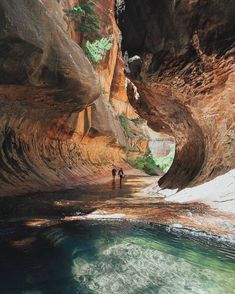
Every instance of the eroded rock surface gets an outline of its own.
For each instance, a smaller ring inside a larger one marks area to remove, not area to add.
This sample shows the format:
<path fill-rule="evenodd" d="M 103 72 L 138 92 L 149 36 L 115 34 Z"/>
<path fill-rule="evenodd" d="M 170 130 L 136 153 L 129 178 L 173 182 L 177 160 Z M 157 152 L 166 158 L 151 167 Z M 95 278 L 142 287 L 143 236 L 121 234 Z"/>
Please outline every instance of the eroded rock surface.
<path fill-rule="evenodd" d="M 63 20 L 63 14 L 61 8 L 56 1 L 29 1 L 25 0 L 7 1 L 2 0 L 0 4 L 1 19 L 0 34 L 0 54 L 1 58 L 0 67 L 1 74 L 0 85 L 1 116 L 0 120 L 1 130 L 1 151 L 0 155 L 1 169 L 0 175 L 1 189 L 0 195 L 18 194 L 58 187 L 62 179 L 65 178 L 65 185 L 72 182 L 74 175 L 71 170 L 74 164 L 79 164 L 79 150 L 75 151 L 75 143 L 72 139 L 75 131 L 79 112 L 101 95 L 96 75 L 82 50 L 70 37 L 65 30 L 66 24 Z"/>
<path fill-rule="evenodd" d="M 99 80 L 92 66 L 84 54 L 83 50 L 72 40 L 71 35 L 75 41 L 77 36 L 64 14 L 64 7 L 73 7 L 74 1 L 33 1 L 27 0 L 7 1 L 3 0 L 0 4 L 1 25 L 0 30 L 0 115 L 0 132 L 0 182 L 1 188 L 0 195 L 14 195 L 72 187 L 82 183 L 90 183 L 94 179 L 103 175 L 109 170 L 111 164 L 122 160 L 122 147 L 126 143 L 120 124 L 112 125 L 116 118 L 110 115 L 109 120 L 110 126 L 106 126 L 107 135 L 102 128 L 102 123 L 95 122 L 96 110 L 92 103 L 100 97 L 102 93 Z M 114 137 L 113 128 L 118 132 L 117 139 L 112 146 L 109 146 Z M 93 126 L 100 131 L 95 137 L 90 130 Z M 106 109 L 107 107 L 101 112 L 107 116 Z"/>
<path fill-rule="evenodd" d="M 234 56 L 235 28 L 235 4 L 233 0 L 223 1 L 214 0 L 178 1 L 125 0 L 118 14 L 118 22 L 123 35 L 122 52 L 128 51 L 129 57 L 136 55 L 140 56 L 142 60 L 142 67 L 138 80 L 131 75 L 132 81 L 137 88 L 140 96 L 137 101 L 133 87 L 130 83 L 128 91 L 130 100 L 139 113 L 148 120 L 150 126 L 157 131 L 165 132 L 175 136 L 177 148 L 175 160 L 171 169 L 160 181 L 161 187 L 176 188 L 182 188 L 188 185 L 195 185 L 209 180 L 235 167 L 235 86 Z"/>
<path fill-rule="evenodd" d="M 75 5 L 79 5 L 80 1 L 72 0 L 49 1 L 45 0 L 17 0 L 7 1 L 3 0 L 0 4 L 0 144 L 0 183 L 1 187 L 0 196 L 19 195 L 40 191 L 47 191 L 71 188 L 83 184 L 89 184 L 110 174 L 110 170 L 113 164 L 125 166 L 124 160 L 126 155 L 127 138 L 118 118 L 118 114 L 122 113 L 131 118 L 137 116 L 129 103 L 125 90 L 124 64 L 121 58 L 120 49 L 120 33 L 114 17 L 114 0 L 103 0 L 95 5 L 95 10 L 99 19 L 101 28 L 100 34 L 105 37 L 112 37 L 113 43 L 111 48 L 95 70 L 80 47 L 80 36 L 76 29 L 77 24 L 65 16 L 65 9 L 72 9 Z M 115 107 L 110 106 L 113 101 L 117 101 Z"/>

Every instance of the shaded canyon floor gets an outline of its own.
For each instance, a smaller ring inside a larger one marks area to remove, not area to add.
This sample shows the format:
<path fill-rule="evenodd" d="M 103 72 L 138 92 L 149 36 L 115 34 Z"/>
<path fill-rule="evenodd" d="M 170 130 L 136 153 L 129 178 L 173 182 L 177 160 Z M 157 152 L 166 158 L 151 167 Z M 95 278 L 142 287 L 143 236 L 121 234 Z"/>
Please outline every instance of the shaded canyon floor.
<path fill-rule="evenodd" d="M 102 219 L 117 219 L 138 220 L 168 225 L 177 228 L 186 228 L 205 232 L 221 236 L 231 237 L 234 238 L 235 234 L 235 215 L 218 210 L 205 203 L 199 202 L 189 202 L 179 203 L 175 201 L 170 202 L 164 197 L 159 194 L 152 195 L 148 193 L 148 187 L 155 184 L 158 179 L 157 177 L 151 177 L 137 170 L 130 170 L 120 189 L 118 178 L 116 179 L 115 184 L 111 181 L 105 183 L 86 186 L 77 189 L 51 193 L 43 193 L 9 198 L 0 197 L 0 213 L 2 221 L 10 218 L 11 220 L 20 219 L 25 220 L 26 224 L 30 226 L 36 226 L 45 225 L 56 222 Z"/>

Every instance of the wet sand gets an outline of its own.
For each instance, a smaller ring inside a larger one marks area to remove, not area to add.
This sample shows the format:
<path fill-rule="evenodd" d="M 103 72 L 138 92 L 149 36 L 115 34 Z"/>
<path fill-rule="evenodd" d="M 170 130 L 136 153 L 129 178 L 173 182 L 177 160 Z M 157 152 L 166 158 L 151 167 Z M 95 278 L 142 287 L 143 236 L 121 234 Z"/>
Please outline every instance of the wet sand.
<path fill-rule="evenodd" d="M 225 236 L 235 236 L 235 216 L 232 214 L 221 212 L 212 208 L 207 204 L 196 202 L 179 203 L 166 201 L 165 198 L 159 195 L 147 195 L 146 188 L 157 181 L 158 177 L 151 177 L 141 172 L 134 170 L 130 170 L 121 187 L 118 179 L 105 183 L 81 187 L 77 189 L 51 193 L 43 193 L 18 197 L 5 197 L 0 198 L 0 215 L 2 220 L 18 218 L 27 219 L 27 224 L 31 226 L 36 226 L 61 221 L 68 221 L 90 219 L 99 219 L 122 218 L 132 220 L 139 220 L 153 222 L 209 232 L 210 233 Z"/>
<path fill-rule="evenodd" d="M 106 193 L 107 199 L 84 202 L 82 207 L 87 210 L 92 210 L 92 212 L 87 215 L 70 217 L 66 218 L 67 220 L 72 219 L 82 219 L 111 218 L 117 218 L 121 217 L 126 219 L 135 220 L 140 220 L 157 223 L 198 230 L 218 235 L 227 236 L 235 236 L 235 216 L 232 214 L 222 212 L 215 209 L 204 203 L 196 202 L 179 203 L 166 201 L 165 198 L 160 195 L 148 195 L 145 188 L 158 180 L 158 177 L 151 177 L 144 175 L 129 175 L 120 189 L 117 183 L 114 191 L 111 187 L 111 182 L 102 187 L 100 186 L 92 187 L 91 193 L 96 193 L 101 190 Z"/>

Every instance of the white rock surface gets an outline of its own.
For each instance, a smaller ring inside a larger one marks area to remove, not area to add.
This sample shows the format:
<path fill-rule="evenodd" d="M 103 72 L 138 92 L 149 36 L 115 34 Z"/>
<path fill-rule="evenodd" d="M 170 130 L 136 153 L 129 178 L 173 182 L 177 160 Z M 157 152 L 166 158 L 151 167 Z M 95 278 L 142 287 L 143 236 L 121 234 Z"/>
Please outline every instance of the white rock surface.
<path fill-rule="evenodd" d="M 166 201 L 183 202 L 188 202 L 197 201 L 201 202 L 206 203 L 215 208 L 223 211 L 235 213 L 235 169 L 229 172 L 210 181 L 201 185 L 192 188 L 188 188 L 177 192 L 177 190 L 160 190 L 158 187 L 158 193 L 166 197 Z M 157 186 L 155 184 L 155 188 L 152 186 L 152 191 L 154 188 L 156 194 Z"/>

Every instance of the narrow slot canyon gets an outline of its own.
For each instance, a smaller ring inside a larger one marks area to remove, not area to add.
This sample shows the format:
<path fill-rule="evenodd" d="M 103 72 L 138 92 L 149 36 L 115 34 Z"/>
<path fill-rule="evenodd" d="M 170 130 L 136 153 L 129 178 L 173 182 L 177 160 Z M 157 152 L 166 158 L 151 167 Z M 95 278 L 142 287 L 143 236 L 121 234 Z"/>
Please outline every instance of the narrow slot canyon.
<path fill-rule="evenodd" d="M 2 294 L 40 294 L 55 293 L 59 294 L 172 293 L 182 294 L 193 293 L 234 293 L 235 273 L 235 40 L 235 0 L 202 0 L 0 0 L 0 250 L 1 270 L 0 281 Z"/>

